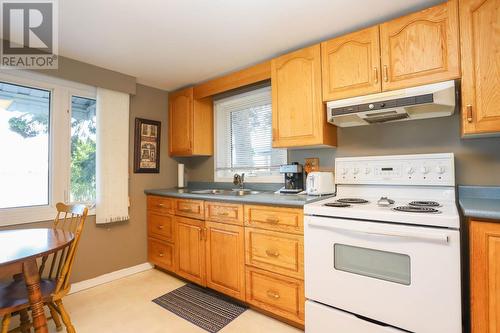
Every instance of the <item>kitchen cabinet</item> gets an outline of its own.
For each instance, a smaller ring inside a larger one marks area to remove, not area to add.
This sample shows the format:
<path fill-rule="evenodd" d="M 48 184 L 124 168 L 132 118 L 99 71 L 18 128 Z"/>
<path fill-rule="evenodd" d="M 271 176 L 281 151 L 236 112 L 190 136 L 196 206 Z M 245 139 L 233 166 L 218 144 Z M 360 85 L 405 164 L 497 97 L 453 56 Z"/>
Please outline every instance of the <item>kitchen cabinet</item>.
<path fill-rule="evenodd" d="M 169 95 L 169 156 L 208 156 L 213 154 L 213 107 L 212 98 L 208 97 L 201 99 L 194 99 L 193 94 L 193 87 L 174 92 Z"/>
<path fill-rule="evenodd" d="M 386 22 L 380 25 L 380 35 L 382 82 L 382 90 L 391 90 L 460 78 L 459 32 L 457 0 L 451 0 L 442 4 Z"/>
<path fill-rule="evenodd" d="M 318 44 L 275 58 L 271 62 L 272 107 L 273 147 L 277 148 L 284 147 L 320 146 L 336 146 L 336 127 L 326 122 L 326 110 L 322 100 L 321 71 L 321 58 L 320 45 Z"/>
<path fill-rule="evenodd" d="M 245 300 L 245 283 L 244 254 L 244 230 L 243 226 L 239 226 L 221 223 L 211 222 L 206 222 L 206 257 L 207 261 L 206 265 L 207 273 L 207 287 L 211 288 L 243 301 Z"/>
<path fill-rule="evenodd" d="M 205 243 L 204 224 L 205 222 L 200 220 L 176 216 L 175 219 L 177 235 L 176 243 L 177 261 L 176 273 L 185 278 L 202 286 L 206 286 L 205 253 Z"/>
<path fill-rule="evenodd" d="M 500 332 L 500 223 L 489 222 L 471 219 L 469 222 L 470 256 L 470 278 L 471 300 L 471 333 L 496 333 Z"/>
<path fill-rule="evenodd" d="M 500 45 L 500 0 L 460 0 L 460 23 L 462 66 L 462 79 L 461 83 L 462 97 L 462 135 L 467 136 L 494 134 L 500 133 Z"/>
<path fill-rule="evenodd" d="M 379 34 L 379 27 L 376 26 L 335 38 L 321 43 L 322 73 L 323 100 L 327 101 L 362 95 L 377 93 L 381 91 L 380 53 Z"/>

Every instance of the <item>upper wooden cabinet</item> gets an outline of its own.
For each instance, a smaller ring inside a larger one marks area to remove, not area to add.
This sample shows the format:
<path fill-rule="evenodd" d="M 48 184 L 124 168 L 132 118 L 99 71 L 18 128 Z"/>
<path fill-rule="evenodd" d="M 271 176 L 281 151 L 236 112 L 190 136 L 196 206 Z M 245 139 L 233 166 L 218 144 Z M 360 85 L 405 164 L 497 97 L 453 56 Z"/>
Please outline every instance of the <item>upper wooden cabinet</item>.
<path fill-rule="evenodd" d="M 481 135 L 500 132 L 500 11 L 500 0 L 460 0 L 460 21 L 462 64 L 462 135 Z"/>
<path fill-rule="evenodd" d="M 211 97 L 200 99 L 194 99 L 193 94 L 193 89 L 192 87 L 169 94 L 169 156 L 176 156 L 213 155 L 213 106 Z"/>
<path fill-rule="evenodd" d="M 380 35 L 382 74 L 382 90 L 391 90 L 460 78 L 460 72 L 458 6 L 456 0 L 452 0 L 445 3 L 390 21 L 380 25 Z"/>
<path fill-rule="evenodd" d="M 322 100 L 321 75 L 321 57 L 320 46 L 319 44 L 278 57 L 272 60 L 271 65 L 272 97 L 273 147 L 293 147 L 323 145 L 336 146 L 336 128 L 326 122 L 326 110 Z"/>
<path fill-rule="evenodd" d="M 323 91 L 323 99 L 326 101 L 368 94 L 381 92 L 380 50 L 379 39 L 379 27 L 375 26 L 367 29 L 332 39 L 321 44 Z"/>

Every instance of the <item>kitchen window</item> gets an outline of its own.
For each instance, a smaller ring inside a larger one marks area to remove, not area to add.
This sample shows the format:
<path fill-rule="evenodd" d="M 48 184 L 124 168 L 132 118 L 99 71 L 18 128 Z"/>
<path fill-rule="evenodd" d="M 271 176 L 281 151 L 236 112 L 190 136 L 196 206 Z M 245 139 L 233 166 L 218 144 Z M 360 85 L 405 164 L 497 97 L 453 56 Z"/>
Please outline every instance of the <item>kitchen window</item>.
<path fill-rule="evenodd" d="M 287 163 L 287 149 L 272 149 L 272 114 L 271 91 L 270 87 L 264 87 L 215 101 L 214 105 L 215 113 L 215 127 L 216 147 L 215 170 L 215 181 L 231 181 L 235 173 L 245 173 L 245 180 L 249 182 L 282 182 L 283 180 L 279 172 L 279 165 Z"/>
<path fill-rule="evenodd" d="M 0 226 L 14 224 L 50 220 L 54 218 L 54 206 L 56 202 L 80 202 L 92 205 L 95 201 L 96 184 L 95 180 L 96 128 L 96 88 L 35 73 L 5 70 L 0 72 L 0 155 L 2 159 L 0 166 Z"/>

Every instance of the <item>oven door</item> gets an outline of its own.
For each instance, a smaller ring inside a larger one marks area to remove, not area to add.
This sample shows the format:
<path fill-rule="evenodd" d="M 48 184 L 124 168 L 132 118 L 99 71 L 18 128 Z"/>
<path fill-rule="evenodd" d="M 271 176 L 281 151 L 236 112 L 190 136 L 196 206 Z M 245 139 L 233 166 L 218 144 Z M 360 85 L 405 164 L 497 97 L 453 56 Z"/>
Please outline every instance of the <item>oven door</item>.
<path fill-rule="evenodd" d="M 400 328 L 418 333 L 435 332 L 461 332 L 460 240 L 458 231 L 454 230 L 333 218 L 305 216 L 305 290 L 307 298 L 325 304 Z"/>

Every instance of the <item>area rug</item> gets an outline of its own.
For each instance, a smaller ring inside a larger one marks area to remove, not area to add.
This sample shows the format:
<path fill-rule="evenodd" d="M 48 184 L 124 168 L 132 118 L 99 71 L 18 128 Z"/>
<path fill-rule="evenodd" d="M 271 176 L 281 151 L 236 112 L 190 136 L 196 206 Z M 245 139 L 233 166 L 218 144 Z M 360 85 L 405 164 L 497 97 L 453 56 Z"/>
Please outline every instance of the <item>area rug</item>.
<path fill-rule="evenodd" d="M 245 311 L 247 307 L 237 303 L 229 298 L 213 291 L 193 284 L 187 284 L 153 300 L 153 302 L 159 305 L 180 317 L 211 333 L 215 333 L 219 331 Z"/>

